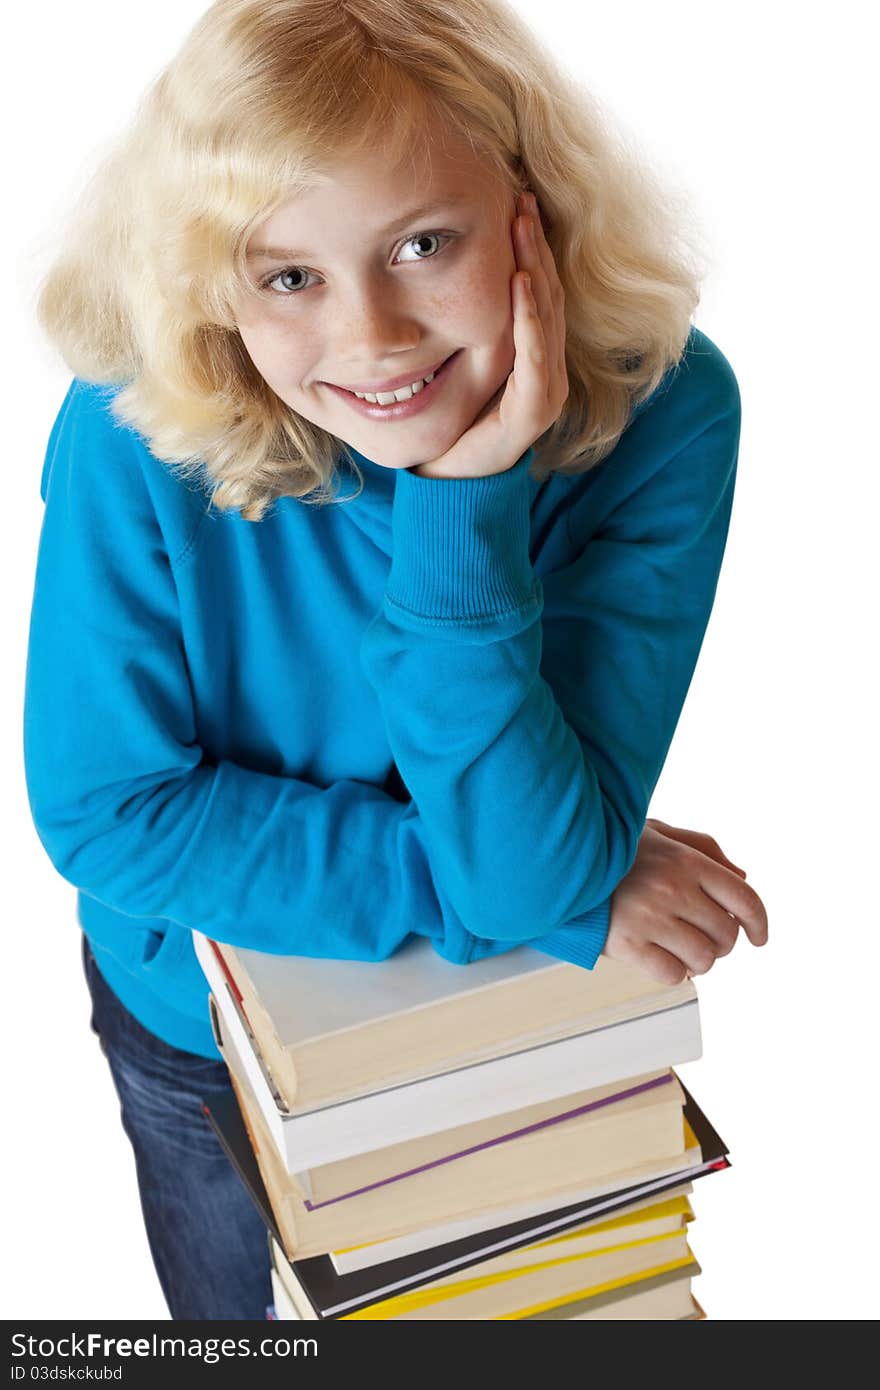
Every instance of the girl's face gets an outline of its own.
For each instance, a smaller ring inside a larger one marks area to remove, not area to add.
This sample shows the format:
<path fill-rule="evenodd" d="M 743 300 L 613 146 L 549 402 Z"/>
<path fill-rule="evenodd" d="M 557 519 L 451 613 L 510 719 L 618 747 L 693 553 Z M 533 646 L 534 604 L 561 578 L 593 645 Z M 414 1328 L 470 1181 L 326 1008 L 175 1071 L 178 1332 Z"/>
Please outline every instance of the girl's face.
<path fill-rule="evenodd" d="M 452 446 L 504 384 L 515 362 L 510 281 L 516 269 L 511 227 L 516 211 L 513 193 L 500 189 L 493 173 L 466 143 L 449 139 L 431 143 L 428 169 L 389 168 L 380 153 L 330 166 L 326 183 L 291 200 L 265 220 L 251 236 L 247 249 L 250 278 L 261 286 L 259 301 L 240 305 L 235 320 L 246 350 L 265 382 L 291 409 L 384 467 L 402 469 L 435 459 Z M 350 391 L 414 383 L 453 356 L 416 413 L 367 415 Z"/>

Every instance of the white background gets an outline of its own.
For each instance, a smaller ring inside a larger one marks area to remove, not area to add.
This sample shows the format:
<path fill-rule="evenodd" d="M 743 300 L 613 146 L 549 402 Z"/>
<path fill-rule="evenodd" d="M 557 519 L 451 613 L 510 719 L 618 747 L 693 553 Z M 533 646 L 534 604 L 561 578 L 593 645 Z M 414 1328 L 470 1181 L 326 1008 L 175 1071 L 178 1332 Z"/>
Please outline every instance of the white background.
<path fill-rule="evenodd" d="M 516 0 L 516 8 L 577 78 L 593 89 L 671 183 L 691 191 L 715 265 L 694 321 L 721 347 L 737 374 L 744 403 L 740 463 L 729 543 L 708 635 L 651 813 L 673 824 L 711 832 L 760 893 L 770 914 L 771 944 L 758 951 L 743 938 L 699 983 L 705 1055 L 680 1073 L 730 1147 L 733 1168 L 695 1185 L 691 1242 L 704 1271 L 694 1289 L 712 1319 L 863 1319 L 876 1316 L 874 1196 L 878 915 L 873 877 L 877 773 L 876 582 L 869 560 L 877 533 L 877 219 L 869 205 L 877 118 L 867 3 L 652 4 L 574 6 L 567 0 Z M 5 24 L 13 56 L 2 94 L 8 202 L 3 234 L 8 293 L 4 329 L 4 637 L 3 730 L 4 842 L 3 1121 L 3 1312 L 8 1319 L 167 1317 L 143 1232 L 132 1161 L 105 1062 L 91 1033 L 74 917 L 75 890 L 51 867 L 31 823 L 24 782 L 21 729 L 29 609 L 42 510 L 39 483 L 46 440 L 70 376 L 36 329 L 32 304 L 56 223 L 85 176 L 204 7 L 202 0 L 155 0 L 148 6 L 86 0 L 14 7 Z"/>

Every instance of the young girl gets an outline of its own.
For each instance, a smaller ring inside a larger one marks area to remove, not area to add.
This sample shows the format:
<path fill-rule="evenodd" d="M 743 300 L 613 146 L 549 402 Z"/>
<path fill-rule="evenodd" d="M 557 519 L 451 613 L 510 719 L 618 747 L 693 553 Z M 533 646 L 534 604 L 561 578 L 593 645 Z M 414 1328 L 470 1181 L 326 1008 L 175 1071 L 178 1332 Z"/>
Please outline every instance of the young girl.
<path fill-rule="evenodd" d="M 96 174 L 41 290 L 39 318 L 75 376 L 49 438 L 26 688 L 26 767 L 34 823 L 53 864 L 76 888 L 94 1020 L 119 1093 L 156 1266 L 173 1318 L 261 1318 L 270 1299 L 264 1229 L 201 1116 L 200 1100 L 228 1083 L 213 1040 L 190 929 L 257 951 L 380 961 L 416 932 L 459 965 L 525 943 L 589 969 L 602 951 L 670 982 L 708 970 L 743 930 L 756 945 L 768 934 L 763 903 L 711 838 L 646 819 L 709 621 L 730 519 L 740 426 L 738 385 L 726 358 L 691 322 L 699 278 L 662 193 L 500 0 L 216 0 L 143 100 L 127 136 Z"/>

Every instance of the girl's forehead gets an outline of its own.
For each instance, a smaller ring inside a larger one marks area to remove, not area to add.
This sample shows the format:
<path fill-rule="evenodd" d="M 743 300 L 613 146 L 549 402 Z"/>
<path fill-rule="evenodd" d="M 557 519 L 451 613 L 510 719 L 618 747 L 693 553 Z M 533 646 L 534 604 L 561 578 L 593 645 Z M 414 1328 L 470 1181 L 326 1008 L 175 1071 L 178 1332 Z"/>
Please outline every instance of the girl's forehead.
<path fill-rule="evenodd" d="M 333 158 L 319 171 L 315 180 L 315 187 L 369 180 L 397 184 L 407 182 L 425 185 L 437 182 L 463 184 L 485 178 L 490 165 L 488 157 L 455 132 L 431 132 L 419 134 L 404 142 L 402 148 L 395 142 L 378 141 L 366 147 Z"/>
<path fill-rule="evenodd" d="M 282 220 L 331 216 L 336 205 L 344 205 L 346 213 L 368 222 L 375 218 L 378 230 L 386 230 L 384 216 L 404 215 L 435 204 L 448 204 L 459 207 L 469 203 L 488 204 L 498 182 L 495 169 L 487 159 L 463 140 L 454 145 L 448 140 L 419 149 L 413 148 L 397 161 L 390 161 L 383 149 L 362 150 L 337 157 L 311 173 L 298 187 L 282 193 L 271 215 L 264 219 L 264 225 Z"/>

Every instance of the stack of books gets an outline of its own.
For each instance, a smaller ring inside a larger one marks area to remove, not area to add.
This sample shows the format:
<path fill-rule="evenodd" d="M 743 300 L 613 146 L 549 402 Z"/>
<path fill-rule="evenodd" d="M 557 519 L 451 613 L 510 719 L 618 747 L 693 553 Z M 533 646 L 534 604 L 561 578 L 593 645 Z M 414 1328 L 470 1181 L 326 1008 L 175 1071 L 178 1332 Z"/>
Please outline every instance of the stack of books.
<path fill-rule="evenodd" d="M 692 979 L 671 987 L 604 956 L 590 972 L 524 947 L 463 967 L 442 960 L 427 940 L 415 938 L 381 964 L 273 956 L 216 943 L 194 932 L 195 950 L 209 983 L 212 1024 L 239 1103 L 205 1110 L 266 1221 L 276 1316 L 282 1319 L 694 1319 L 705 1317 L 690 1288 L 700 1268 L 687 1241 L 694 1179 L 730 1165 L 725 1146 L 672 1068 L 701 1056 L 699 1010 Z"/>

